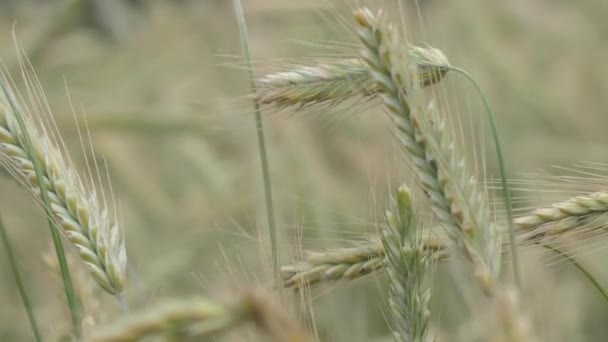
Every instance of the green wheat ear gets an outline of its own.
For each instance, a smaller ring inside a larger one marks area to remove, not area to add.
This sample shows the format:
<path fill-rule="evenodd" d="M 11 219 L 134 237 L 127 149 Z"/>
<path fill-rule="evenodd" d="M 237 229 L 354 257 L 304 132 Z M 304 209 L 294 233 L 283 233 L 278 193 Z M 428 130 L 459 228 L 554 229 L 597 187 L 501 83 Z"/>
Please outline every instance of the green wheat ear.
<path fill-rule="evenodd" d="M 393 331 L 396 341 L 408 341 L 423 342 L 428 341 L 428 330 L 430 319 L 430 301 L 431 293 L 429 288 L 425 289 L 422 284 L 425 274 L 432 266 L 426 253 L 421 228 L 418 224 L 412 204 L 410 190 L 405 186 L 401 186 L 396 192 L 396 215 L 387 210 L 385 214 L 387 225 L 381 231 L 382 243 L 386 252 L 386 272 L 388 276 L 390 288 L 389 293 L 389 303 L 392 311 L 393 321 Z"/>

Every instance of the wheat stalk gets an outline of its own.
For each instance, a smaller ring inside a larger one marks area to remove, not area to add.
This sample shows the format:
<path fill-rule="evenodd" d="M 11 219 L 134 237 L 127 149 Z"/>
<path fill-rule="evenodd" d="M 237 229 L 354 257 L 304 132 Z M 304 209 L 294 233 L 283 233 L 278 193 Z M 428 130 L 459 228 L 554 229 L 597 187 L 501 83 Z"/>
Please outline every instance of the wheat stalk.
<path fill-rule="evenodd" d="M 365 62 L 359 58 L 347 58 L 334 61 L 312 65 L 298 65 L 290 66 L 287 70 L 266 75 L 259 79 L 259 89 L 255 97 L 262 104 L 272 105 L 277 108 L 296 107 L 303 107 L 321 104 L 334 105 L 355 98 L 365 98 L 377 95 L 381 90 L 370 76 Z M 418 70 L 421 86 L 428 86 L 439 82 L 448 70 L 448 61 L 440 51 L 435 49 L 412 46 L 409 51 L 410 55 L 414 56 L 418 62 Z"/>
<path fill-rule="evenodd" d="M 35 158 L 42 170 L 44 184 L 50 198 L 52 217 L 88 267 L 93 277 L 102 288 L 113 295 L 121 293 L 125 284 L 126 253 L 124 243 L 119 229 L 112 221 L 106 209 L 99 202 L 93 188 L 85 186 L 69 159 L 65 157 L 48 133 L 47 128 L 37 126 L 32 115 L 27 112 L 10 89 L 5 87 L 5 91 L 0 94 L 0 163 L 24 186 L 34 195 L 40 194 L 39 180 L 36 176 L 33 162 Z M 25 136 L 17 121 L 17 114 L 25 120 L 26 131 L 33 143 L 33 149 L 29 149 L 25 143 Z"/>

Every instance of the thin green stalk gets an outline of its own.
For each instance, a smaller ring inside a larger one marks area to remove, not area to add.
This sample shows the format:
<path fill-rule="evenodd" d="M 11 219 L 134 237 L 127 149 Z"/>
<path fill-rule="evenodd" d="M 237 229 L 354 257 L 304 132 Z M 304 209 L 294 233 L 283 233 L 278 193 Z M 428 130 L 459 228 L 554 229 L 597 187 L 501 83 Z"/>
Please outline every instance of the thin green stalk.
<path fill-rule="evenodd" d="M 261 111 L 259 101 L 255 99 L 253 99 L 258 146 L 264 186 L 265 201 L 272 254 L 273 268 L 276 280 L 280 280 L 280 259 L 277 242 L 278 240 L 278 232 L 275 221 L 275 217 L 272 196 L 272 190 L 268 164 L 267 152 L 266 148 Z M 253 93 L 257 93 L 257 88 L 251 60 L 248 38 L 247 28 L 243 11 L 242 5 L 240 0 L 233 0 L 238 23 L 241 40 L 241 48 L 249 72 L 250 86 Z"/>
<path fill-rule="evenodd" d="M 608 293 L 604 289 L 597 279 L 585 268 L 581 264 L 571 257 L 566 253 L 555 247 L 548 245 L 543 245 L 543 247 L 565 258 L 577 268 L 584 276 L 588 278 L 588 279 L 598 291 L 607 302 L 608 300 Z"/>
<path fill-rule="evenodd" d="M 0 236 L 4 244 L 8 259 L 9 264 L 12 272 L 25 310 L 35 339 L 38 342 L 43 341 L 35 318 L 30 300 L 22 280 L 17 263 L 6 229 L 1 218 L 0 219 Z"/>
<path fill-rule="evenodd" d="M 495 115 L 484 92 L 474 78 L 466 71 L 460 68 L 449 66 L 449 69 L 461 74 L 471 82 L 479 94 L 482 100 L 488 115 L 490 125 L 495 146 L 501 179 L 502 191 L 507 216 L 508 232 L 513 275 L 516 285 L 520 291 L 523 289 L 517 249 L 516 233 L 515 231 L 511 201 L 506 169 L 499 137 L 495 122 Z"/>
<path fill-rule="evenodd" d="M 48 220 L 50 230 L 61 272 L 65 291 L 70 311 L 71 318 L 74 330 L 74 334 L 79 337 L 81 333 L 81 324 L 80 305 L 71 278 L 58 227 L 53 219 L 54 216 L 51 210 L 51 202 L 44 181 L 39 181 L 39 187 L 44 209 Z M 26 149 L 32 156 L 31 160 L 35 171 L 36 179 L 40 180 L 44 180 L 44 175 L 34 149 L 31 137 L 28 131 L 25 121 L 14 102 L 11 93 L 8 91 L 4 82 L 0 82 L 0 84 L 13 112 L 24 137 L 24 142 Z"/>

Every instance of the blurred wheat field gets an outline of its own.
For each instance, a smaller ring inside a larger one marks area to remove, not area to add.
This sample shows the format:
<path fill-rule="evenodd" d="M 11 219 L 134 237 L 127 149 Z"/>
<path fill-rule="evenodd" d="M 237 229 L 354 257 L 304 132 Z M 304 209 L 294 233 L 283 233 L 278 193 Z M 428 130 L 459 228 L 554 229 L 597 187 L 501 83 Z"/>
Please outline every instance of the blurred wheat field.
<path fill-rule="evenodd" d="M 19 68 L 12 36 L 13 30 L 39 77 L 68 150 L 82 173 L 87 169 L 73 112 L 81 126 L 86 118 L 94 146 L 94 159 L 107 165 L 118 207 L 129 259 L 129 281 L 126 294 L 132 310 L 143 309 L 167 299 L 198 295 L 214 297 L 248 286 L 267 286 L 273 282 L 263 194 L 246 70 L 241 63 L 238 28 L 231 1 L 97 1 L 93 0 L 21 1 L 0 0 L 0 58 L 18 83 Z M 497 114 L 509 175 L 514 179 L 545 170 L 558 174 L 582 161 L 605 163 L 607 90 L 608 27 L 604 19 L 608 4 L 601 1 L 575 2 L 534 1 L 492 2 L 477 0 L 445 1 L 312 1 L 244 0 L 244 5 L 256 71 L 260 75 L 282 63 L 331 55 L 344 43 L 357 44 L 353 31 L 342 26 L 360 4 L 404 14 L 409 40 L 438 48 L 449 57 L 451 64 L 466 68 L 483 85 Z M 346 246 L 377 233 L 394 189 L 402 183 L 412 184 L 412 175 L 388 128 L 389 122 L 381 110 L 367 104 L 330 110 L 314 109 L 291 114 L 264 108 L 264 121 L 283 263 L 293 262 L 302 250 Z M 543 341 L 605 341 L 606 303 L 574 266 L 538 247 L 521 250 L 528 307 L 536 331 Z M 70 322 L 43 212 L 8 174 L 0 173 L 0 208 L 45 340 L 59 340 L 69 332 Z M 310 290 L 310 310 L 298 294 L 287 293 L 289 309 L 315 321 L 316 336 L 323 341 L 389 341 L 386 276 L 380 272 L 359 280 Z M 463 152 L 472 158 L 486 159 L 487 181 L 499 177 L 488 132 L 481 132 L 481 106 L 469 85 L 449 73 L 439 91 L 451 113 L 465 116 L 462 140 L 472 142 Z M 447 265 L 441 264 L 433 278 L 432 322 L 437 341 L 470 340 L 468 314 L 460 312 L 466 299 L 459 298 Z M 605 172 L 590 170 L 586 181 L 566 187 L 549 177 L 536 178 L 532 185 L 514 182 L 514 203 L 525 212 L 576 195 L 600 189 Z M 0 256 L 0 341 L 32 341 L 31 333 L 7 262 Z M 85 325 L 97 326 L 110 321 L 122 312 L 115 299 L 91 285 L 86 270 L 70 252 L 74 282 L 86 292 L 85 308 L 96 315 L 85 318 Z M 574 255 L 603 284 L 608 284 L 608 273 L 603 266 L 605 237 L 571 247 Z M 248 330 L 225 340 L 264 340 Z"/>

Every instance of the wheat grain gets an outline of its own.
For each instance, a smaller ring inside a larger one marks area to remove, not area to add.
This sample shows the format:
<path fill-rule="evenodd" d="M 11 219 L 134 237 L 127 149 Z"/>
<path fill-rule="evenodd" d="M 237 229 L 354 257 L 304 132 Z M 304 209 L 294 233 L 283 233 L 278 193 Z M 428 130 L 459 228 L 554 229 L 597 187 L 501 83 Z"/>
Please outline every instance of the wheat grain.
<path fill-rule="evenodd" d="M 125 283 L 126 253 L 124 243 L 119 229 L 112 221 L 107 211 L 99 202 L 93 188 L 85 186 L 68 158 L 66 158 L 47 133 L 47 128 L 37 126 L 32 116 L 28 114 L 15 95 L 7 86 L 0 96 L 0 163 L 24 185 L 35 197 L 39 192 L 39 181 L 35 175 L 33 161 L 36 157 L 44 175 L 43 181 L 50 197 L 52 217 L 88 267 L 93 277 L 103 289 L 112 294 L 117 294 L 123 291 Z M 24 134 L 16 119 L 17 114 L 24 118 L 27 131 L 33 142 L 33 151 L 26 147 Z"/>

